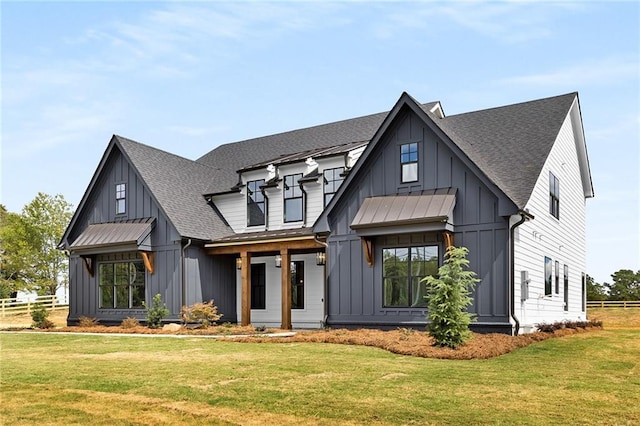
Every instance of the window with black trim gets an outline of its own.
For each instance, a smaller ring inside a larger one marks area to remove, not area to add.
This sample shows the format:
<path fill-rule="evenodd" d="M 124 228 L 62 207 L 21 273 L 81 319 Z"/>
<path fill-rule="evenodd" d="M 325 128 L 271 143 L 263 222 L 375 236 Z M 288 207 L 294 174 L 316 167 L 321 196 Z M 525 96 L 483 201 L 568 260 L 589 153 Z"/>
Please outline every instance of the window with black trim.
<path fill-rule="evenodd" d="M 551 215 L 559 219 L 559 196 L 560 198 L 559 182 L 558 178 L 552 173 L 550 171 L 549 176 L 549 211 Z"/>
<path fill-rule="evenodd" d="M 144 266 L 142 261 L 136 260 L 135 261 L 119 262 L 104 262 L 99 264 L 98 272 L 99 292 L 100 296 L 99 305 L 101 309 L 140 309 L 144 308 L 146 275 Z"/>
<path fill-rule="evenodd" d="M 564 310 L 567 311 L 569 310 L 569 267 L 565 263 L 564 268 Z"/>
<path fill-rule="evenodd" d="M 555 261 L 555 294 L 559 294 L 560 292 L 560 272 L 559 265 L 560 265 L 558 261 Z"/>
<path fill-rule="evenodd" d="M 329 203 L 337 191 L 344 179 L 342 175 L 344 172 L 344 167 L 339 167 L 337 168 L 327 169 L 323 171 L 324 195 L 324 206 L 326 207 Z"/>
<path fill-rule="evenodd" d="M 265 199 L 260 187 L 266 183 L 264 179 L 259 180 L 249 181 L 247 183 L 247 222 L 248 226 L 256 226 L 265 225 Z"/>
<path fill-rule="evenodd" d="M 401 183 L 414 182 L 418 180 L 418 143 L 409 143 L 407 144 L 402 144 L 400 147 L 401 176 Z"/>
<path fill-rule="evenodd" d="M 383 262 L 383 307 L 427 307 L 427 285 L 422 279 L 428 275 L 436 276 L 438 272 L 439 260 L 438 246 L 421 246 L 417 247 L 384 248 L 382 252 Z"/>
<path fill-rule="evenodd" d="M 265 263 L 261 263 L 257 264 L 251 264 L 251 309 L 266 309 L 266 267 Z"/>
<path fill-rule="evenodd" d="M 582 305 L 581 307 L 583 312 L 587 311 L 586 310 L 586 274 L 584 273 L 582 273 L 582 290 L 581 299 Z"/>
<path fill-rule="evenodd" d="M 126 186 L 125 182 L 120 184 L 116 184 L 115 192 L 116 206 L 116 214 L 122 214 L 126 213 Z"/>
<path fill-rule="evenodd" d="M 303 220 L 304 204 L 304 200 L 303 193 L 298 181 L 302 177 L 302 173 L 298 174 L 288 175 L 284 177 L 284 222 L 294 222 Z"/>
<path fill-rule="evenodd" d="M 290 276 L 291 282 L 291 309 L 304 309 L 304 261 L 291 261 L 290 264 L 291 272 Z"/>
<path fill-rule="evenodd" d="M 544 257 L 544 269 L 545 291 L 545 296 L 550 296 L 552 293 L 552 259 L 548 257 Z"/>

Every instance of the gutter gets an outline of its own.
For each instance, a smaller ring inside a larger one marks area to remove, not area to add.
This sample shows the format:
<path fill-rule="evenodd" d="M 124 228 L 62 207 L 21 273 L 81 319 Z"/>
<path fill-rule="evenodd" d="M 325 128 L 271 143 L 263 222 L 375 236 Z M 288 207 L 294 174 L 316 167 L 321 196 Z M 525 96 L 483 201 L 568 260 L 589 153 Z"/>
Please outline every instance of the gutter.
<path fill-rule="evenodd" d="M 510 249 L 509 253 L 510 283 L 508 288 L 509 292 L 510 314 L 515 323 L 515 330 L 514 335 L 517 336 L 520 328 L 520 323 L 515 314 L 515 242 L 514 237 L 515 233 L 515 229 L 528 220 L 533 220 L 534 216 L 523 210 L 519 210 L 518 213 L 521 217 L 521 219 L 510 227 L 509 241 Z"/>

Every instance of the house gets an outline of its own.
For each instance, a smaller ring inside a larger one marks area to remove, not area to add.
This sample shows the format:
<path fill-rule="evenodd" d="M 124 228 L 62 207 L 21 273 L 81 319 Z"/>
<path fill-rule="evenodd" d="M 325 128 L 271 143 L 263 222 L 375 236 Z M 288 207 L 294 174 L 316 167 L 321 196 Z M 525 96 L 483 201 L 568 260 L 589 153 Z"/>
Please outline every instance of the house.
<path fill-rule="evenodd" d="M 448 245 L 467 246 L 471 268 L 481 279 L 473 293 L 474 330 L 513 333 L 532 331 L 537 323 L 585 319 L 585 202 L 593 193 L 578 96 L 574 93 L 446 117 L 440 102 L 421 104 L 404 92 L 390 111 L 219 146 L 195 162 L 119 136 L 113 136 L 59 245 L 70 253 L 70 308 L 68 324 L 76 324 L 81 316 L 95 317 L 103 323 L 118 323 L 126 317 L 144 318 L 143 304 L 159 293 L 170 311 L 169 321 L 177 320 L 182 306 L 213 299 L 226 321 L 286 328 L 353 327 L 425 327 L 427 308 L 423 276 L 436 274 Z"/>

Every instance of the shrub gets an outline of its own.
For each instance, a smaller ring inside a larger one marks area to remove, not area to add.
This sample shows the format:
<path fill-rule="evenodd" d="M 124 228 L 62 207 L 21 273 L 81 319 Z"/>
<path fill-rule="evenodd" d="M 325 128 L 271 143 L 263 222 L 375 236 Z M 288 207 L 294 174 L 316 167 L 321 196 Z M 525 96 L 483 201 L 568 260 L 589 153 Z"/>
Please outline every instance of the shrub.
<path fill-rule="evenodd" d="M 140 325 L 138 319 L 131 317 L 127 317 L 121 322 L 120 326 L 124 329 L 132 329 L 137 327 Z"/>
<path fill-rule="evenodd" d="M 183 306 L 181 310 L 181 317 L 184 323 L 184 324 L 191 323 L 199 323 L 206 327 L 219 320 L 223 316 L 217 312 L 217 306 L 215 306 L 213 300 L 210 301 L 205 303 L 196 303 L 190 306 Z"/>
<path fill-rule="evenodd" d="M 430 323 L 428 327 L 430 334 L 434 339 L 436 345 L 454 348 L 464 344 L 471 336 L 469 325 L 474 316 L 466 311 L 472 302 L 470 292 L 478 280 L 474 272 L 465 270 L 468 266 L 469 262 L 466 257 L 468 253 L 468 249 L 464 247 L 449 246 L 446 252 L 444 264 L 439 268 L 438 277 L 429 276 L 425 277 L 428 287 L 428 319 Z"/>
<path fill-rule="evenodd" d="M 97 326 L 99 321 L 96 318 L 84 316 L 80 316 L 79 319 L 79 326 L 81 327 L 88 328 L 95 327 Z"/>
<path fill-rule="evenodd" d="M 36 304 L 31 312 L 31 315 L 33 322 L 32 326 L 35 328 L 52 328 L 50 327 L 42 327 L 46 320 L 49 314 L 45 307 L 40 304 Z"/>
<path fill-rule="evenodd" d="M 40 325 L 39 329 L 50 329 L 55 327 L 55 324 L 51 321 L 49 319 L 45 319 Z"/>
<path fill-rule="evenodd" d="M 146 323 L 149 328 L 158 328 L 161 324 L 164 317 L 170 313 L 166 306 L 167 305 L 162 302 L 162 298 L 161 294 L 156 294 L 153 298 L 151 307 L 147 305 L 144 301 L 143 304 L 146 310 Z"/>

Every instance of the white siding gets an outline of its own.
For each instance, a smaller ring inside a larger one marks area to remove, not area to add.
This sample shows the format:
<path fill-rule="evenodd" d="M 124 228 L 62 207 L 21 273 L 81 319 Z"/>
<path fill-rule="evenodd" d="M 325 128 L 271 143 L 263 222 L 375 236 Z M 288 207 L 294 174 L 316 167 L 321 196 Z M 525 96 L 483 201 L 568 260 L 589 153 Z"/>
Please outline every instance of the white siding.
<path fill-rule="evenodd" d="M 324 315 L 324 266 L 318 266 L 315 262 L 315 253 L 290 256 L 292 261 L 304 261 L 304 309 L 292 309 L 291 317 L 293 328 L 321 328 Z M 273 256 L 266 256 L 262 257 L 252 257 L 251 264 L 265 263 L 266 279 L 266 298 L 265 309 L 251 309 L 251 322 L 254 326 L 281 327 L 281 269 L 275 267 L 275 260 Z M 238 318 L 241 318 L 241 301 L 242 297 L 241 286 L 241 272 L 237 271 L 236 283 L 237 287 L 237 306 Z"/>
<path fill-rule="evenodd" d="M 536 218 L 521 225 L 517 230 L 515 238 L 515 291 L 516 315 L 521 322 L 522 332 L 532 331 L 536 324 L 544 322 L 548 323 L 565 320 L 586 320 L 586 313 L 582 311 L 582 274 L 586 272 L 585 200 L 578 160 L 573 127 L 581 123 L 573 123 L 569 114 L 565 120 L 554 145 L 538 179 L 526 208 Z M 549 213 L 549 172 L 553 173 L 560 181 L 560 212 L 558 220 Z M 544 257 L 551 258 L 553 267 L 552 278 L 552 296 L 545 296 L 544 265 Z M 528 271 L 530 281 L 529 288 L 529 298 L 522 303 L 520 295 L 521 271 Z M 569 266 L 568 312 L 564 310 L 564 285 L 563 276 L 564 264 Z M 560 293 L 555 293 L 555 261 L 560 262 Z M 518 216 L 511 219 L 512 225 L 520 216 Z"/>

